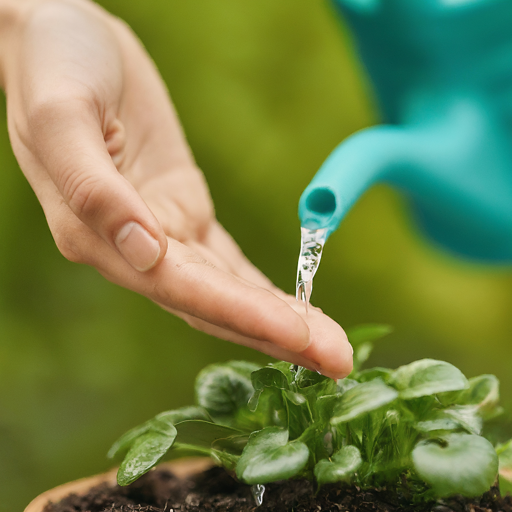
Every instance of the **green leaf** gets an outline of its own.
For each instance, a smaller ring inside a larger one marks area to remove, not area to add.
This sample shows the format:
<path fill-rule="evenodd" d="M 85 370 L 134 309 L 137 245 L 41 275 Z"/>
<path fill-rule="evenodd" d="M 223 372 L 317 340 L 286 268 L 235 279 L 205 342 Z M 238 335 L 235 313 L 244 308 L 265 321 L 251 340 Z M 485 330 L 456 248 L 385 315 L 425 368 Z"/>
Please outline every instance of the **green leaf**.
<path fill-rule="evenodd" d="M 296 375 L 296 366 L 290 363 L 283 361 L 277 361 L 268 365 L 269 367 L 274 368 L 280 371 L 284 374 L 287 380 L 290 385 L 294 380 Z"/>
<path fill-rule="evenodd" d="M 374 368 L 363 370 L 357 374 L 357 382 L 367 382 L 374 379 L 379 378 L 387 384 L 393 373 L 393 371 L 389 369 L 380 367 L 374 367 Z"/>
<path fill-rule="evenodd" d="M 335 407 L 341 400 L 341 394 L 337 394 L 333 395 L 328 395 L 319 397 L 316 403 L 316 409 L 319 420 L 324 423 L 329 422 L 334 412 Z"/>
<path fill-rule="evenodd" d="M 283 396 L 289 401 L 295 405 L 302 405 L 306 403 L 307 401 L 306 397 L 300 393 L 295 392 L 288 390 L 283 390 Z"/>
<path fill-rule="evenodd" d="M 348 339 L 354 347 L 362 343 L 375 341 L 391 333 L 394 329 L 390 326 L 385 324 L 364 324 L 362 325 L 354 326 L 346 331 Z"/>
<path fill-rule="evenodd" d="M 282 391 L 284 397 L 288 415 L 288 420 L 287 424 L 290 438 L 295 439 L 299 437 L 310 425 L 313 420 L 309 405 L 305 397 L 298 393 L 294 393 L 285 391 Z M 303 400 L 297 400 L 299 396 Z M 291 400 L 289 395 L 289 394 L 291 394 Z"/>
<path fill-rule="evenodd" d="M 355 446 L 346 446 L 334 454 L 331 461 L 326 460 L 322 460 L 316 464 L 314 471 L 315 477 L 320 485 L 338 482 L 348 482 L 353 478 L 354 474 L 360 466 L 362 462 L 361 454 Z"/>
<path fill-rule="evenodd" d="M 275 368 L 265 367 L 253 372 L 251 375 L 251 379 L 254 389 L 258 391 L 263 389 L 266 387 L 274 387 L 280 389 L 288 389 L 289 385 L 288 381 L 285 375 L 279 370 Z"/>
<path fill-rule="evenodd" d="M 365 342 L 358 345 L 354 348 L 353 359 L 353 369 L 351 375 L 357 374 L 362 366 L 369 358 L 374 348 L 373 343 L 369 342 Z"/>
<path fill-rule="evenodd" d="M 279 480 L 291 478 L 299 473 L 308 462 L 309 450 L 305 444 L 298 441 L 288 442 L 289 435 L 287 430 L 276 427 L 269 427 L 252 434 L 237 464 L 236 473 L 238 478 L 248 484 L 264 484 Z"/>
<path fill-rule="evenodd" d="M 195 406 L 187 406 L 175 410 L 167 411 L 162 412 L 155 416 L 155 419 L 165 421 L 169 423 L 175 424 L 186 420 L 198 420 L 211 421 L 211 418 L 205 409 Z"/>
<path fill-rule="evenodd" d="M 373 350 L 373 342 L 382 337 L 392 332 L 392 328 L 387 325 L 371 324 L 367 324 L 354 327 L 348 330 L 347 333 L 348 338 L 354 349 L 353 360 L 353 368 L 352 375 L 356 375 L 359 371 L 361 367 L 369 358 Z"/>
<path fill-rule="evenodd" d="M 432 440 L 423 441 L 417 444 L 412 453 L 412 457 L 415 469 L 419 476 L 432 487 L 437 496 L 442 497 L 458 494 L 468 497 L 479 496 L 490 489 L 495 480 L 498 470 L 498 457 L 491 443 L 484 438 L 476 435 L 454 433 Z"/>
<path fill-rule="evenodd" d="M 485 419 L 491 419 L 500 413 L 501 409 L 498 404 L 500 395 L 499 390 L 499 380 L 493 375 L 483 375 L 469 379 L 469 388 L 463 391 L 458 398 L 458 403 L 463 404 L 473 405 L 477 406 L 480 415 Z"/>
<path fill-rule="evenodd" d="M 210 448 L 215 441 L 241 435 L 241 431 L 237 429 L 201 420 L 187 420 L 176 424 L 177 436 L 176 441 L 177 443 L 190 445 L 207 448 Z"/>
<path fill-rule="evenodd" d="M 251 378 L 251 373 L 259 369 L 259 366 L 241 361 L 229 361 L 231 362 L 210 365 L 203 369 L 197 377 L 195 387 L 197 403 L 204 408 L 216 419 L 221 422 L 230 423 L 238 409 L 247 405 L 249 399 L 253 393 Z"/>
<path fill-rule="evenodd" d="M 443 392 L 460 390 L 468 388 L 469 384 L 465 376 L 454 366 L 446 362 L 429 359 L 423 359 L 401 367 L 394 371 L 389 383 L 397 389 L 400 393 L 400 398 L 407 400 L 420 397 L 432 395 Z"/>
<path fill-rule="evenodd" d="M 381 379 L 377 379 L 364 383 L 362 383 L 345 392 L 335 406 L 331 423 L 336 424 L 352 420 L 392 402 L 398 397 L 397 391 L 386 385 Z"/>
<path fill-rule="evenodd" d="M 337 383 L 337 393 L 342 394 L 351 389 L 359 384 L 360 383 L 356 380 L 348 378 L 343 378 L 345 379 L 340 379 Z"/>
<path fill-rule="evenodd" d="M 254 392 L 248 402 L 249 409 L 254 412 L 257 408 L 260 396 L 265 388 L 273 388 L 285 390 L 289 389 L 289 383 L 287 378 L 283 372 L 275 368 L 265 367 L 253 372 L 251 375 L 251 379 Z"/>
<path fill-rule="evenodd" d="M 258 427 L 253 424 L 252 431 L 259 430 L 265 427 L 270 426 L 274 426 L 287 427 L 288 423 L 287 411 L 284 402 L 283 393 L 281 389 L 267 387 L 260 391 L 260 395 L 257 400 L 251 399 L 248 405 L 247 412 L 244 412 L 243 416 L 251 415 L 253 419 L 257 421 Z M 243 426 L 242 422 L 238 421 L 237 425 Z"/>
<path fill-rule="evenodd" d="M 330 379 L 326 379 L 310 386 L 306 387 L 300 389 L 300 394 L 306 397 L 311 411 L 316 419 L 318 415 L 317 412 L 317 402 L 320 397 L 324 396 L 333 395 L 337 393 L 337 384 L 335 380 Z"/>
<path fill-rule="evenodd" d="M 210 455 L 210 456 L 216 464 L 224 467 L 230 471 L 234 471 L 238 462 L 239 458 L 238 456 L 227 453 L 223 451 L 219 451 L 212 449 Z"/>
<path fill-rule="evenodd" d="M 176 438 L 177 433 L 176 429 L 172 424 L 168 424 L 164 422 L 160 423 L 155 421 L 152 425 L 150 430 L 135 440 L 120 466 L 117 475 L 117 481 L 120 486 L 126 486 L 133 482 L 148 471 L 157 464 L 172 446 Z"/>
<path fill-rule="evenodd" d="M 131 429 L 120 437 L 112 446 L 109 450 L 107 456 L 109 458 L 113 458 L 122 452 L 130 448 L 130 446 L 134 443 L 136 439 L 148 432 L 150 428 L 151 419 L 142 424 Z"/>
<path fill-rule="evenodd" d="M 425 421 L 418 422 L 416 426 L 419 431 L 424 432 L 430 432 L 440 430 L 451 430 L 464 429 L 469 433 L 479 435 L 481 432 L 483 424 L 482 419 L 478 414 L 478 410 L 476 406 L 452 406 L 454 407 L 433 411 Z"/>
<path fill-rule="evenodd" d="M 241 454 L 247 443 L 250 435 L 240 435 L 238 436 L 234 436 L 217 440 L 212 443 L 212 449 L 219 450 L 217 451 L 227 452 L 233 455 L 241 455 Z"/>
<path fill-rule="evenodd" d="M 497 445 L 496 450 L 499 460 L 500 492 L 504 495 L 508 492 L 512 492 L 512 439 L 506 443 Z"/>
<path fill-rule="evenodd" d="M 167 423 L 172 424 L 189 419 L 202 419 L 207 421 L 211 419 L 206 411 L 199 407 L 193 406 L 189 406 L 169 411 L 165 411 L 159 414 L 154 418 L 132 429 L 127 432 L 113 444 L 108 453 L 108 458 L 113 458 L 130 447 L 136 439 L 150 430 L 154 422 L 163 421 Z"/>

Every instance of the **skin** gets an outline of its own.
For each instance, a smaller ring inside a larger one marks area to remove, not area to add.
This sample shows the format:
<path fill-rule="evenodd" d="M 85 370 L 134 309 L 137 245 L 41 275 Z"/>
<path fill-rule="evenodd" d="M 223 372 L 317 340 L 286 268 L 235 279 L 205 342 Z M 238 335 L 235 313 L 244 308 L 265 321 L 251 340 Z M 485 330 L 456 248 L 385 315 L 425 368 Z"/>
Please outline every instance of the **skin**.
<path fill-rule="evenodd" d="M 316 370 L 335 379 L 346 376 L 352 369 L 352 351 L 342 327 L 314 307 L 306 314 L 303 306 L 273 285 L 247 258 L 216 219 L 207 184 L 190 151 L 166 89 L 152 61 L 127 25 L 87 0 L 0 0 L 0 82 L 6 93 L 11 144 L 21 168 L 40 201 L 58 249 L 68 260 L 93 266 L 108 280 L 145 296 L 201 331 Z M 140 237 L 128 247 L 123 241 L 133 225 Z"/>

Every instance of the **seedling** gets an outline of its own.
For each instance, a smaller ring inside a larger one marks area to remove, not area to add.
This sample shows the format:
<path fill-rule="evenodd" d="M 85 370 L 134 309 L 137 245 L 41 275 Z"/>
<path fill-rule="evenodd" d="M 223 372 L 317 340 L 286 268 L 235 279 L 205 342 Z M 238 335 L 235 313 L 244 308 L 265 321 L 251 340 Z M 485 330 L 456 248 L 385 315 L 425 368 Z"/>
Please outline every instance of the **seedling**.
<path fill-rule="evenodd" d="M 386 326 L 361 326 L 348 333 L 354 348 L 354 370 L 348 378 L 337 382 L 306 369 L 283 362 L 272 363 L 262 368 L 249 362 L 237 361 L 210 365 L 201 371 L 196 380 L 196 405 L 162 413 L 123 435 L 110 449 L 110 458 L 127 451 L 118 473 L 118 484 L 127 486 L 148 471 L 165 457 L 172 459 L 192 455 L 205 455 L 234 472 L 241 481 L 253 485 L 293 478 L 305 478 L 316 481 L 318 485 L 341 482 L 366 487 L 395 487 L 405 494 L 420 500 L 459 494 L 469 497 L 482 495 L 496 482 L 499 464 L 497 451 L 487 439 L 481 436 L 483 422 L 499 414 L 499 382 L 492 374 L 468 379 L 457 368 L 446 362 L 429 359 L 420 360 L 393 370 L 379 367 L 361 371 L 361 366 L 370 354 L 374 341 L 390 331 Z M 512 442 L 497 448 L 502 460 L 502 476 L 512 479 Z"/>

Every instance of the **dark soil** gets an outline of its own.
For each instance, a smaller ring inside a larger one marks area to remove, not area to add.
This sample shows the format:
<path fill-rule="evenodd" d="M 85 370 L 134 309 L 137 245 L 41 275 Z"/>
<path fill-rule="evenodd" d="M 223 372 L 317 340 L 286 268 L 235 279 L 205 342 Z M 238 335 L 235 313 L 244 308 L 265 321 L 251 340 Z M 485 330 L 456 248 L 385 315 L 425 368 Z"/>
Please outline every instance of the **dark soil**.
<path fill-rule="evenodd" d="M 239 483 L 221 468 L 213 468 L 191 479 L 182 480 L 165 470 L 152 471 L 128 487 L 101 485 L 93 489 L 85 496 L 70 495 L 59 503 L 48 505 L 43 512 L 197 512 L 201 511 L 234 512 L 314 512 L 323 511 L 332 512 L 512 512 L 512 500 L 510 496 L 500 497 L 498 489 L 493 489 L 480 498 L 472 500 L 456 497 L 427 504 L 415 505 L 385 490 L 362 490 L 356 487 L 324 486 L 317 495 L 312 484 L 307 481 L 291 481 L 267 485 L 263 505 L 257 509 L 249 486 Z"/>

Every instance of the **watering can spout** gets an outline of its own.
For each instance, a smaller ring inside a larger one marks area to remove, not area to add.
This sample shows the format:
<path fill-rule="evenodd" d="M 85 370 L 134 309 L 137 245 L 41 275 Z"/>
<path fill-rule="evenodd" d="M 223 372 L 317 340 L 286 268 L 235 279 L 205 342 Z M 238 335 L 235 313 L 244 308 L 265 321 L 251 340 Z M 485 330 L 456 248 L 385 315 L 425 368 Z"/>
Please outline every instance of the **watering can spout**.
<path fill-rule="evenodd" d="M 341 221 L 360 196 L 376 182 L 381 181 L 395 169 L 402 167 L 413 157 L 407 143 L 408 134 L 406 129 L 393 126 L 379 126 L 365 129 L 354 134 L 333 150 L 309 185 L 304 191 L 299 202 L 299 214 L 302 226 L 311 229 L 327 228 L 328 236 L 337 229 Z"/>

